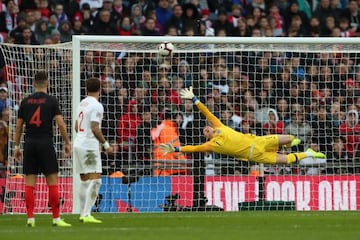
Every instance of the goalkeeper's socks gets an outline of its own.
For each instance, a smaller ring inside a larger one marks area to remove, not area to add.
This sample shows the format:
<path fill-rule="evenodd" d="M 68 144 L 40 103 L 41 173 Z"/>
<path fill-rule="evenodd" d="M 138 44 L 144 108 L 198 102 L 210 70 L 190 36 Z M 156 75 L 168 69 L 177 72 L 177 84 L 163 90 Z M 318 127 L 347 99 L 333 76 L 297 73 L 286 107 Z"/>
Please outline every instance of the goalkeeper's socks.
<path fill-rule="evenodd" d="M 59 194 L 58 185 L 50 185 L 49 188 L 49 202 L 52 209 L 52 215 L 54 219 L 59 218 L 60 214 L 60 198 Z"/>
<path fill-rule="evenodd" d="M 307 157 L 309 155 L 306 153 L 291 153 L 287 155 L 286 158 L 288 164 L 291 163 L 293 163 L 301 160 Z"/>
<path fill-rule="evenodd" d="M 27 215 L 28 219 L 34 218 L 34 204 L 35 200 L 34 191 L 35 188 L 32 186 L 25 185 L 25 200 L 27 212 Z"/>

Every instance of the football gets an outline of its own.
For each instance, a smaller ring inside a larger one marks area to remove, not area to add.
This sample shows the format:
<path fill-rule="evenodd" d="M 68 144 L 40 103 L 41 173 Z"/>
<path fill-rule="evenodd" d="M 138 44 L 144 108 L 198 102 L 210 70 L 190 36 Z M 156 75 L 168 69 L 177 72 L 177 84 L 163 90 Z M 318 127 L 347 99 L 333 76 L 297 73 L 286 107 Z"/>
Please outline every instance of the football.
<path fill-rule="evenodd" d="M 166 41 L 162 43 L 158 46 L 158 52 L 160 56 L 171 56 L 174 50 L 174 45 L 171 43 Z"/>

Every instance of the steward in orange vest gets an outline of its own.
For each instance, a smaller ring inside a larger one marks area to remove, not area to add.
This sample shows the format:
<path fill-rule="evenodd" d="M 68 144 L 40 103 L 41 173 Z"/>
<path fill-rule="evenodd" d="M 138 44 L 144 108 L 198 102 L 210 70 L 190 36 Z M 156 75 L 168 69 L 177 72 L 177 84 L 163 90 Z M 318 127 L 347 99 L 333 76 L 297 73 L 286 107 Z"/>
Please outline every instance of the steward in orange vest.
<path fill-rule="evenodd" d="M 159 149 L 160 144 L 168 143 L 173 145 L 175 147 L 179 147 L 180 145 L 178 129 L 177 123 L 173 120 L 172 115 L 177 115 L 166 111 L 164 114 L 164 120 L 155 128 L 151 129 L 151 134 L 152 140 L 154 144 L 153 159 L 156 160 L 165 160 L 166 162 L 156 162 L 152 165 L 155 167 L 153 172 L 154 176 L 160 176 L 177 175 L 186 174 L 189 172 L 185 169 L 186 167 L 186 163 L 182 164 L 178 162 L 182 160 L 186 160 L 185 154 L 176 152 L 170 154 L 164 155 L 160 148 Z M 177 161 L 173 163 L 170 161 Z"/>

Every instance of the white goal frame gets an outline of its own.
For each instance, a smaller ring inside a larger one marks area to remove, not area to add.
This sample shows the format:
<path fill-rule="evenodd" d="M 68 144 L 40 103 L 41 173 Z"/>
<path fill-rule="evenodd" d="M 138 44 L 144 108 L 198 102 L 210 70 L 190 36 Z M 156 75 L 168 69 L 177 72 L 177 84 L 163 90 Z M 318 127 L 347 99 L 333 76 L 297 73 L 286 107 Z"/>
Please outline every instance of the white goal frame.
<path fill-rule="evenodd" d="M 125 37 L 119 36 L 107 36 L 85 35 L 74 35 L 72 39 L 73 61 L 72 69 L 73 71 L 72 75 L 73 79 L 72 89 L 73 93 L 72 98 L 72 120 L 73 125 L 76 118 L 76 108 L 80 101 L 80 66 L 81 62 L 80 55 L 80 51 L 86 50 L 81 48 L 81 43 L 88 43 L 92 42 L 101 43 L 146 43 L 159 44 L 164 41 L 168 41 L 172 43 L 176 46 L 178 44 L 210 44 L 219 44 L 228 50 L 232 48 L 230 44 L 235 44 L 239 47 L 239 43 L 256 45 L 258 49 L 262 47 L 264 51 L 271 50 L 280 49 L 276 47 L 286 46 L 286 49 L 290 49 L 292 45 L 302 46 L 303 44 L 305 50 L 307 45 L 320 46 L 315 51 L 326 51 L 321 48 L 322 45 L 337 45 L 341 46 L 352 45 L 360 45 L 360 38 L 312 38 L 308 37 L 302 38 L 291 38 L 283 37 L 271 38 L 237 37 L 175 37 L 163 36 L 159 37 L 135 36 L 129 36 Z M 77 197 L 77 193 L 79 188 L 79 177 L 76 173 L 75 164 L 73 166 L 73 213 L 79 213 L 79 202 Z M 74 126 L 72 126 L 72 140 L 76 136 L 76 132 L 74 130 Z M 187 51 L 183 50 L 175 49 L 175 52 Z M 244 48 L 238 50 L 250 50 L 244 46 Z M 294 51 L 301 51 L 301 49 L 292 49 Z M 202 49 L 199 51 L 203 51 L 207 49 Z"/>

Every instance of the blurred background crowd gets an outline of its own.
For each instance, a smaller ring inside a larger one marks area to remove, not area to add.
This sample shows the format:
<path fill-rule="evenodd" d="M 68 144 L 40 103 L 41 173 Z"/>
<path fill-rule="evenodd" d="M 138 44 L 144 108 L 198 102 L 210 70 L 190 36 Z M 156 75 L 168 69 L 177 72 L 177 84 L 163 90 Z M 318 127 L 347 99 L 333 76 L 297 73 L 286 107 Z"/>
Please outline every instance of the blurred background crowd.
<path fill-rule="evenodd" d="M 195 92 L 214 114 L 226 124 L 238 131 L 260 135 L 271 134 L 291 134 L 301 139 L 303 143 L 290 151 L 304 151 L 309 147 L 326 153 L 328 166 L 316 167 L 289 167 L 275 166 L 266 168 L 267 174 L 343 174 L 359 172 L 360 154 L 358 147 L 360 138 L 359 110 L 360 106 L 360 64 L 358 54 L 331 52 L 326 53 L 228 52 L 213 54 L 176 54 L 168 61 L 157 62 L 155 56 L 143 54 L 122 54 L 111 52 L 85 51 L 82 57 L 81 75 L 82 80 L 95 76 L 102 80 L 102 93 L 100 101 L 105 107 L 104 133 L 117 149 L 117 155 L 103 156 L 104 174 L 113 174 L 134 163 L 144 166 L 145 174 L 163 175 L 186 174 L 230 175 L 251 174 L 255 168 L 246 162 L 239 162 L 224 156 L 209 154 L 176 155 L 165 158 L 158 150 L 158 145 L 175 139 L 165 139 L 168 135 L 175 136 L 177 144 L 197 144 L 207 141 L 201 137 L 202 128 L 206 123 L 193 106 L 191 101 L 182 101 L 179 96 L 179 90 L 185 87 L 194 86 Z M 73 34 L 136 36 L 201 36 L 262 37 L 358 37 L 360 32 L 359 0 L 293 0 L 289 1 L 241 0 L 160 0 L 156 1 L 106 0 L 101 1 L 85 0 L 4 0 L 0 6 L 0 38 L 2 42 L 28 45 L 57 44 L 71 41 Z M 16 109 L 16 100 L 8 98 L 9 86 L 6 74 L 4 70 L 0 76 L 0 101 L 1 123 L 4 134 L 0 133 L 1 163 L 6 167 L 9 110 Z M 205 168 L 205 172 L 195 173 L 188 163 L 180 163 L 185 159 L 194 160 Z M 0 59 L 1 68 L 5 66 L 4 59 Z M 172 164 L 164 164 L 168 159 Z"/>

